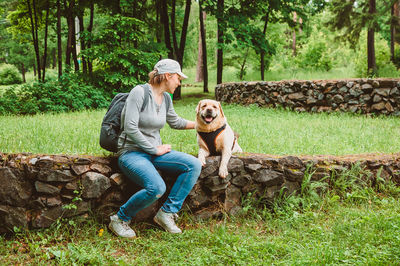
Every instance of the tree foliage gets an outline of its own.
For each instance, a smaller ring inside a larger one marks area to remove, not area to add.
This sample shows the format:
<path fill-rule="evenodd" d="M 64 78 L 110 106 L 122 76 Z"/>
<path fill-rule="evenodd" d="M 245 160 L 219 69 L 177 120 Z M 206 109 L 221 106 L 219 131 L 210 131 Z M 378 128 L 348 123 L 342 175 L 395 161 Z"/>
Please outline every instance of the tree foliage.
<path fill-rule="evenodd" d="M 88 32 L 82 33 L 83 39 L 92 43 L 92 47 L 82 52 L 87 58 L 94 61 L 97 65 L 97 76 L 105 83 L 100 85 L 112 92 L 121 90 L 126 91 L 148 78 L 148 74 L 152 69 L 154 64 L 162 54 L 163 50 L 163 46 L 147 39 L 144 31 L 140 30 L 145 26 L 143 22 L 135 18 L 126 17 L 118 15 L 104 17 L 105 23 L 94 35 Z"/>
<path fill-rule="evenodd" d="M 239 79 L 243 80 L 250 71 L 260 71 L 261 80 L 268 69 L 292 69 L 296 67 L 327 71 L 341 64 L 363 66 L 367 55 L 364 50 L 345 59 L 339 59 L 348 46 L 343 45 L 344 40 L 356 49 L 366 49 L 369 45 L 360 46 L 359 41 L 364 41 L 363 33 L 367 30 L 376 34 L 376 62 L 378 67 L 377 76 L 383 72 L 378 69 L 385 66 L 386 55 L 382 56 L 381 49 L 388 49 L 382 42 L 381 35 L 389 43 L 392 38 L 389 24 L 399 18 L 391 16 L 390 9 L 395 0 L 381 0 L 376 2 L 376 12 L 371 13 L 370 4 L 377 0 L 256 0 L 252 1 L 238 0 L 157 0 L 153 1 L 121 0 L 115 1 L 101 0 L 0 0 L 1 15 L 0 20 L 0 63 L 14 64 L 24 79 L 25 71 L 34 71 L 35 75 L 49 67 L 59 67 L 59 80 L 69 80 L 72 74 L 82 87 L 89 88 L 95 87 L 103 91 L 106 98 L 119 91 L 128 91 L 136 84 L 146 82 L 148 73 L 160 58 L 172 57 L 180 62 L 184 68 L 193 66 L 197 58 L 199 2 L 207 13 L 205 37 L 209 68 L 217 69 L 217 82 L 223 82 L 222 71 L 224 67 L 234 68 Z M 399 47 L 393 53 L 394 62 L 399 57 Z M 75 22 L 76 17 L 79 21 L 80 32 L 76 32 Z M 328 4 L 330 12 L 320 13 Z M 337 44 L 333 44 L 333 36 L 339 36 Z M 318 17 L 325 17 L 329 20 L 314 20 Z M 358 71 L 359 75 L 364 75 L 365 71 Z M 390 71 L 395 70 L 391 64 Z"/>

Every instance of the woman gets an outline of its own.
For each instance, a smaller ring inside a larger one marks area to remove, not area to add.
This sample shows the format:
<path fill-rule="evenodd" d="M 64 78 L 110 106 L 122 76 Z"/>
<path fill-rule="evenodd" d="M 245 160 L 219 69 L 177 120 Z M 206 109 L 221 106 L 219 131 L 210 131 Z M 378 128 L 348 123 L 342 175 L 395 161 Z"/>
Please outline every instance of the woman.
<path fill-rule="evenodd" d="M 166 189 L 165 183 L 157 170 L 178 176 L 166 201 L 154 217 L 154 221 L 167 231 L 173 233 L 182 233 L 181 229 L 175 224 L 176 214 L 181 208 L 184 201 L 196 182 L 201 171 L 201 164 L 199 160 L 191 155 L 172 150 L 170 144 L 162 144 L 160 130 L 167 122 L 171 128 L 180 129 L 194 129 L 195 123 L 181 118 L 175 113 L 170 97 L 164 97 L 164 93 L 173 93 L 180 84 L 181 80 L 188 77 L 182 73 L 178 62 L 170 59 L 163 59 L 156 64 L 153 71 L 149 73 L 149 83 L 142 86 L 136 86 L 129 95 L 121 116 L 121 122 L 123 129 L 118 142 L 119 167 L 128 178 L 143 188 L 137 192 L 119 209 L 118 213 L 110 217 L 109 229 L 119 236 L 133 239 L 137 234 L 128 226 L 131 219 L 141 210 L 149 206 L 163 195 Z M 149 93 L 147 105 L 141 111 L 145 93 Z"/>

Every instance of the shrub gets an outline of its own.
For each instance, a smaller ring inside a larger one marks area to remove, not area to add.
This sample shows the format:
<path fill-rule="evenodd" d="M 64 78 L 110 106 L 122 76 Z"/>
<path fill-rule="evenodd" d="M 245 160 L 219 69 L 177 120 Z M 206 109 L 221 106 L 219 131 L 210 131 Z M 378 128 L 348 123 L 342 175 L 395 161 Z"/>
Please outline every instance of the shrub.
<path fill-rule="evenodd" d="M 327 71 L 331 70 L 333 65 L 332 63 L 333 59 L 329 57 L 326 45 L 324 42 L 316 40 L 312 40 L 304 46 L 301 50 L 299 55 L 297 59 L 297 63 L 300 68 L 308 67 L 317 70 L 323 70 Z"/>
<path fill-rule="evenodd" d="M 22 82 L 21 74 L 19 73 L 18 69 L 14 65 L 8 64 L 3 64 L 1 65 L 0 66 L 0 85 L 4 85 L 21 84 Z"/>
<path fill-rule="evenodd" d="M 78 75 L 66 73 L 59 81 L 55 79 L 51 79 L 44 83 L 39 82 L 35 82 L 31 84 L 25 84 L 20 87 L 18 95 L 14 92 L 15 88 L 9 88 L 0 99 L 0 114 L 32 114 L 44 112 L 55 112 L 74 111 L 88 109 L 104 108 L 108 106 L 110 99 L 103 91 L 88 84 L 79 79 Z"/>

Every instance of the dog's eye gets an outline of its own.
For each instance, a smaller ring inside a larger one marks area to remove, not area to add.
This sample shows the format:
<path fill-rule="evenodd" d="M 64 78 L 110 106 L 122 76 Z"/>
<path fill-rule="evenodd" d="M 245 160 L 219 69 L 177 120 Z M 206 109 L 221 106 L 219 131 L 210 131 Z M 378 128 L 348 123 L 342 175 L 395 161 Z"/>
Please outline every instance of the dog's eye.
<path fill-rule="evenodd" d="M 205 104 L 201 106 L 203 107 L 201 108 L 204 108 L 208 105 Z"/>

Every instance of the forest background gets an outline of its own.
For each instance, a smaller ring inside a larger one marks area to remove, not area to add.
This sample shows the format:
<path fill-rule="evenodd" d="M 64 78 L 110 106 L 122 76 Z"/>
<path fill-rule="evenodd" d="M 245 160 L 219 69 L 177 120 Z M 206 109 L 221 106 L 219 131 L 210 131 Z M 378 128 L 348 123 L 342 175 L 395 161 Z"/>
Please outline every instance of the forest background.
<path fill-rule="evenodd" d="M 298 79 L 322 79 L 368 77 L 399 77 L 400 57 L 399 1 L 393 0 L 311 0 L 256 0 L 252 1 L 234 0 L 230 1 L 218 0 L 170 0 L 143 1 L 125 0 L 110 1 L 100 0 L 0 0 L 0 114 L 28 114 L 102 108 L 106 107 L 113 95 L 119 92 L 126 92 L 136 85 L 148 81 L 147 73 L 151 71 L 156 61 L 162 58 L 173 58 L 179 61 L 190 78 L 184 85 L 202 86 L 205 93 L 221 82 L 261 80 Z M 174 95 L 175 100 L 182 98 L 179 88 Z"/>

